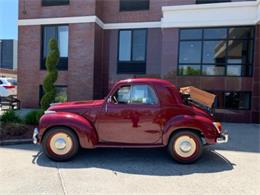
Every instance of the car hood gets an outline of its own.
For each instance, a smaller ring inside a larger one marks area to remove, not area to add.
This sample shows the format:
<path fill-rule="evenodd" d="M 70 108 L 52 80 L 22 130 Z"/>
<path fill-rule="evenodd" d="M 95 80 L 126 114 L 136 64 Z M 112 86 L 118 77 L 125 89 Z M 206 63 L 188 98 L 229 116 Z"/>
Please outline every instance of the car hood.
<path fill-rule="evenodd" d="M 102 100 L 95 100 L 81 101 L 77 101 L 61 103 L 55 103 L 50 106 L 48 110 L 53 111 L 61 112 L 62 111 L 67 112 L 84 113 L 88 108 L 92 108 L 100 106 L 104 103 L 104 102 L 103 98 Z"/>

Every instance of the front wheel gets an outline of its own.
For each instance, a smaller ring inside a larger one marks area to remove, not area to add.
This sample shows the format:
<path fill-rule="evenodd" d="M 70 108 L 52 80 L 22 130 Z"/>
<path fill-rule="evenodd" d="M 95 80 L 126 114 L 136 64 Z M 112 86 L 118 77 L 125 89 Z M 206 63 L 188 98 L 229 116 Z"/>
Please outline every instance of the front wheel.
<path fill-rule="evenodd" d="M 51 159 L 55 161 L 65 161 L 70 159 L 75 156 L 78 151 L 79 147 L 79 143 L 77 137 L 74 132 L 73 133 L 70 129 L 63 127 L 55 127 L 46 132 L 43 139 L 42 144 L 44 153 Z"/>
<path fill-rule="evenodd" d="M 168 149 L 171 155 L 174 160 L 180 163 L 188 164 L 192 163 L 197 160 L 200 156 L 202 152 L 202 147 L 203 147 L 201 139 L 198 135 L 192 132 L 187 130 L 188 131 L 182 131 L 178 132 L 172 136 L 170 140 L 168 145 Z"/>

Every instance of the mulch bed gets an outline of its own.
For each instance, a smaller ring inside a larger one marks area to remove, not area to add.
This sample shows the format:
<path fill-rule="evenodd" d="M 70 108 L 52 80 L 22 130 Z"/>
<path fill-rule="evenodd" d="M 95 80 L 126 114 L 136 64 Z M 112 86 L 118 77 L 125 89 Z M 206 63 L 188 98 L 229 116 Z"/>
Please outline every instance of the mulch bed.
<path fill-rule="evenodd" d="M 33 131 L 35 126 L 22 124 L 18 123 L 7 123 L 5 124 L 0 124 L 0 141 L 6 140 L 21 139 L 31 139 L 33 134 Z"/>

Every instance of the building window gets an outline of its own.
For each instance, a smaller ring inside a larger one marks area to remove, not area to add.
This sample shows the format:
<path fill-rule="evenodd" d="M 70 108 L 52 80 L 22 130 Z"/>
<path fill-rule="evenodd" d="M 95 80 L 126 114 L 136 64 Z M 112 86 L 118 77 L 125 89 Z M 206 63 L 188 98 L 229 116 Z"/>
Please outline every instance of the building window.
<path fill-rule="evenodd" d="M 71 2 L 68 0 L 42 0 L 42 6 L 52 6 L 63 5 L 67 5 Z"/>
<path fill-rule="evenodd" d="M 15 68 L 14 65 L 14 57 L 16 57 L 14 53 L 14 41 L 12 40 L 0 40 L 0 68 L 7 69 L 11 69 Z"/>
<path fill-rule="evenodd" d="M 212 92 L 217 95 L 216 108 L 223 109 L 232 109 L 245 110 L 249 110 L 251 106 L 251 92 L 241 92 L 233 91 L 230 91 L 226 92 Z"/>
<path fill-rule="evenodd" d="M 201 4 L 216 3 L 231 2 L 231 1 L 232 0 L 196 0 L 196 4 Z"/>
<path fill-rule="evenodd" d="M 254 27 L 235 27 L 223 28 L 186 29 L 181 29 L 180 34 L 178 68 L 178 75 L 194 75 L 217 76 L 251 76 L 252 74 L 253 57 L 254 39 Z"/>
<path fill-rule="evenodd" d="M 44 70 L 46 69 L 45 64 L 48 53 L 49 48 L 48 45 L 50 39 L 53 38 L 57 40 L 60 53 L 60 58 L 59 62 L 57 66 L 58 70 L 67 70 L 68 68 L 68 46 L 69 38 L 68 25 L 64 25 L 56 26 L 52 25 L 54 26 L 45 26 L 43 27 L 42 38 L 42 58 L 41 69 Z"/>
<path fill-rule="evenodd" d="M 120 0 L 120 11 L 132 11 L 145 10 L 149 10 L 149 0 Z"/>
<path fill-rule="evenodd" d="M 146 48 L 147 30 L 145 29 L 138 29 L 136 30 L 120 30 L 119 33 L 118 55 L 118 73 L 140 74 L 144 74 L 146 69 Z"/>
<path fill-rule="evenodd" d="M 56 91 L 55 101 L 53 102 L 66 102 L 68 100 L 67 93 L 67 86 L 60 85 L 56 85 L 55 87 Z M 43 97 L 44 93 L 43 87 L 44 86 L 40 85 L 39 90 L 39 105 L 42 97 Z"/>

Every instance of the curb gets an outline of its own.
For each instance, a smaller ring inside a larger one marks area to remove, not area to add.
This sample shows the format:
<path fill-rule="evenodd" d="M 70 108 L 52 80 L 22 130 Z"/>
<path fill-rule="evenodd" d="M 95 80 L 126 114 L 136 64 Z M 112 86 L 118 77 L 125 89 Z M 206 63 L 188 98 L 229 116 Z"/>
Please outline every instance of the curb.
<path fill-rule="evenodd" d="M 12 139 L 10 140 L 4 140 L 0 141 L 0 146 L 7 145 L 13 145 L 22 144 L 26 144 L 31 143 L 32 145 L 32 142 L 33 144 L 32 139 Z"/>

